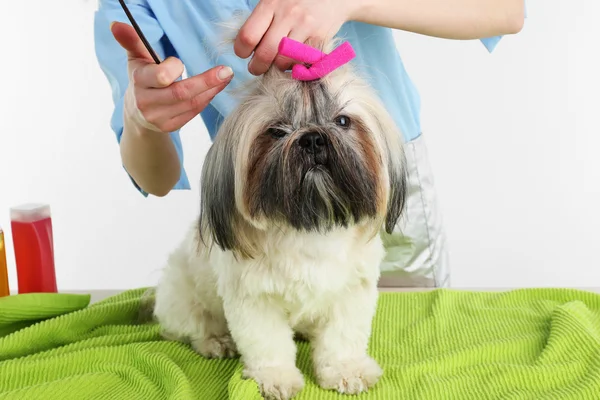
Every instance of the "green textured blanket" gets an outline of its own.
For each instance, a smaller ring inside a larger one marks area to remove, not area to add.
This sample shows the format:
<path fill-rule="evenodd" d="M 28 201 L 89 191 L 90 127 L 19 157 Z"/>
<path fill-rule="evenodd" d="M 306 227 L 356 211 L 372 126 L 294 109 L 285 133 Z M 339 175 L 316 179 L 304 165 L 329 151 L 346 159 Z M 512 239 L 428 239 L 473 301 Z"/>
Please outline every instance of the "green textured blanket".
<path fill-rule="evenodd" d="M 358 397 L 362 399 L 458 399 L 462 400 L 509 399 L 600 399 L 600 295 L 570 290 L 520 290 L 504 293 L 474 293 L 439 289 L 431 292 L 413 293 L 381 293 L 370 351 L 385 370 L 383 378 L 371 391 Z M 142 289 L 127 292 L 88 307 L 89 296 L 58 294 L 35 294 L 0 298 L 0 399 L 37 400 L 201 399 L 261 400 L 255 382 L 241 379 L 241 366 L 237 360 L 205 360 L 185 345 L 161 340 L 155 324 L 135 325 Z M 299 342 L 299 366 L 309 379 L 297 400 L 353 399 L 317 388 L 311 373 L 308 344 Z"/>

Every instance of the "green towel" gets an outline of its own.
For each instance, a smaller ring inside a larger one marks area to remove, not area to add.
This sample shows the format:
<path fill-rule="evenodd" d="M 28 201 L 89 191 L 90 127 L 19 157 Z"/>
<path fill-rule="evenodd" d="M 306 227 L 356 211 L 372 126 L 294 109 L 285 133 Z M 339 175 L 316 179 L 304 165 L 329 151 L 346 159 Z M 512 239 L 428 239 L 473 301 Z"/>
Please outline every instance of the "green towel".
<path fill-rule="evenodd" d="M 509 399 L 600 399 L 600 295 L 572 290 L 546 289 L 529 289 L 500 293 L 482 293 L 440 289 L 429 292 L 411 293 L 382 293 L 374 322 L 370 352 L 384 369 L 384 376 L 369 393 L 361 395 L 358 399 L 458 399 L 462 400 Z M 37 400 L 100 400 L 207 399 L 261 400 L 256 384 L 241 377 L 241 366 L 238 360 L 205 360 L 184 344 L 160 340 L 156 324 L 135 324 L 143 289 L 129 291 L 89 306 L 89 296 L 58 294 L 21 295 L 0 299 L 0 399 Z M 349 399 L 353 398 L 317 388 L 311 371 L 308 344 L 300 342 L 298 364 L 306 376 L 306 385 L 297 400 Z"/>

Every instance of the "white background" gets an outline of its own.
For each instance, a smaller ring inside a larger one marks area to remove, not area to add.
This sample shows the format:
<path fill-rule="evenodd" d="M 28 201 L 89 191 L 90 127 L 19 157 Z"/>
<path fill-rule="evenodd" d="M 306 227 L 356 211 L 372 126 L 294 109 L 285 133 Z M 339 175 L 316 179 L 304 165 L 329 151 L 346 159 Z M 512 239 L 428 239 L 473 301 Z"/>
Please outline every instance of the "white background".
<path fill-rule="evenodd" d="M 600 226 L 600 101 L 600 64 L 598 56 L 600 8 L 598 0 L 529 0 L 526 26 L 518 36 L 505 38 L 491 56 L 479 42 L 454 42 L 398 32 L 397 43 L 409 71 L 423 95 L 423 125 L 448 233 L 453 287 L 600 286 L 599 230 Z M 0 224 L 6 232 L 11 285 L 17 289 L 9 221 L 9 207 L 23 202 L 46 202 L 52 206 L 58 283 L 61 290 L 120 289 L 154 284 L 168 252 L 175 246 L 198 210 L 198 182 L 202 160 L 211 141 L 198 118 L 183 131 L 187 169 L 194 190 L 172 193 L 165 198 L 142 198 L 122 170 L 116 140 L 109 127 L 112 104 L 109 85 L 97 65 L 93 45 L 93 15 L 97 1 L 1 1 L 0 5 L 0 102 Z"/>

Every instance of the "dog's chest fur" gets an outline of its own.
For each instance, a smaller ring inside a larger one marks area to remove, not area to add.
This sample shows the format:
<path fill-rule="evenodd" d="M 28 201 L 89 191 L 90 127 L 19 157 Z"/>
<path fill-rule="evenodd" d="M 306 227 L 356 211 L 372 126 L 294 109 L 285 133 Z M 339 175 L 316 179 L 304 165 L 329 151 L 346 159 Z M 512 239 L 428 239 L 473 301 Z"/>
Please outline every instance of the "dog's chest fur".
<path fill-rule="evenodd" d="M 249 299 L 267 296 L 286 310 L 292 325 L 300 325 L 309 320 L 327 314 L 330 307 L 341 296 L 352 296 L 353 290 L 365 285 L 374 285 L 379 277 L 379 265 L 384 253 L 380 237 L 366 234 L 359 228 L 354 227 L 334 231 L 326 235 L 320 235 L 289 230 L 267 232 L 262 239 L 264 254 L 252 260 L 236 260 L 230 252 L 214 251 L 210 258 L 213 270 L 218 283 L 219 294 L 226 297 L 225 291 L 233 290 L 245 292 Z"/>

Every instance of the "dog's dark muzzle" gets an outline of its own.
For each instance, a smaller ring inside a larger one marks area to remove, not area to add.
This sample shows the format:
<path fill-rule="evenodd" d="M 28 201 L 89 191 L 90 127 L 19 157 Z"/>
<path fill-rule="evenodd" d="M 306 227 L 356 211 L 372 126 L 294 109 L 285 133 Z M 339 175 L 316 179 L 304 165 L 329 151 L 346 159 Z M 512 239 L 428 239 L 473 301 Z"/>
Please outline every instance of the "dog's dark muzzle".
<path fill-rule="evenodd" d="M 304 133 L 298 140 L 298 144 L 306 154 L 308 154 L 315 164 L 320 164 L 322 165 L 327 163 L 327 155 L 328 151 L 327 146 L 328 145 L 326 136 L 321 133 L 315 131 Z"/>

